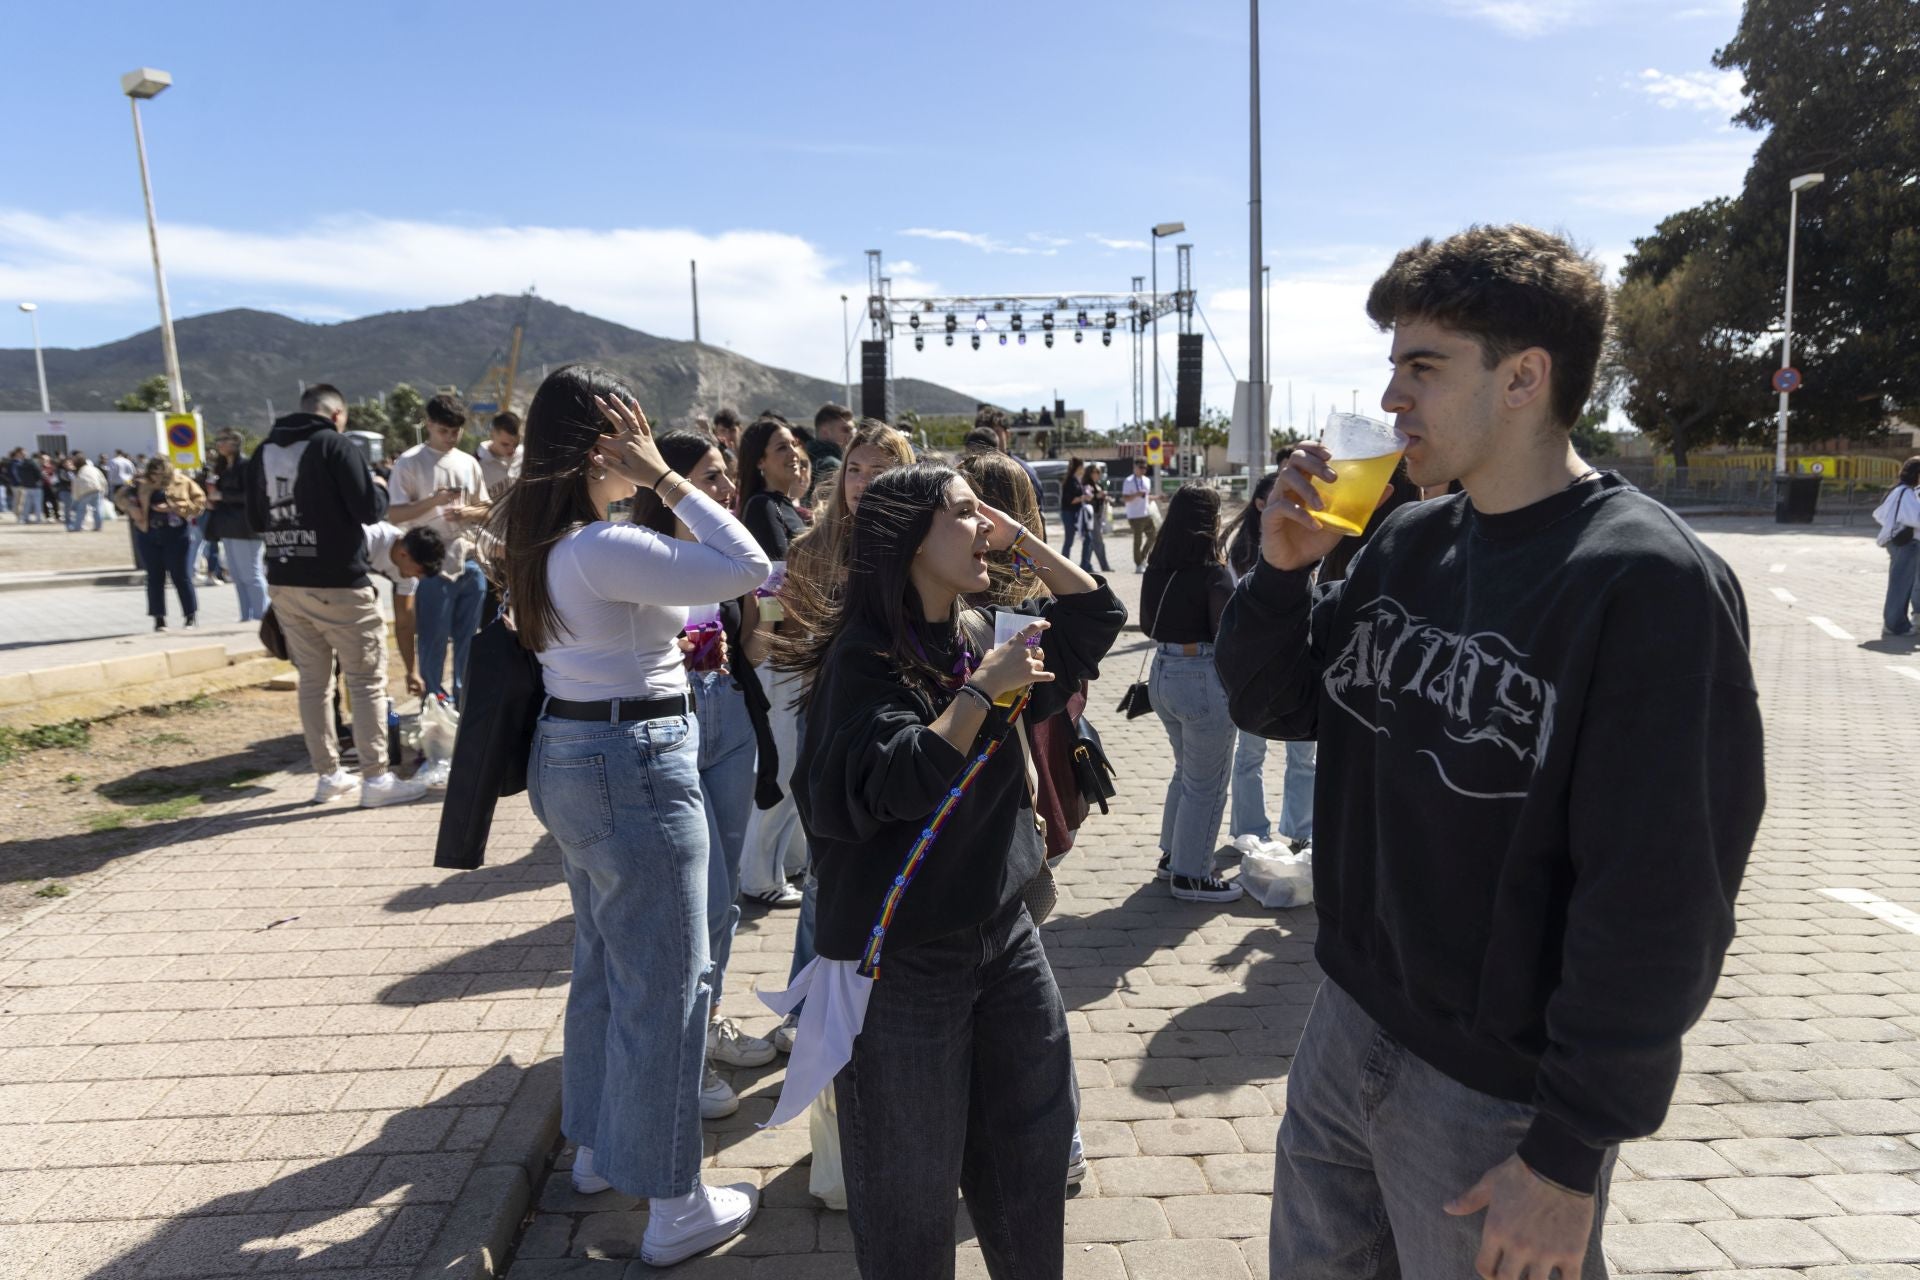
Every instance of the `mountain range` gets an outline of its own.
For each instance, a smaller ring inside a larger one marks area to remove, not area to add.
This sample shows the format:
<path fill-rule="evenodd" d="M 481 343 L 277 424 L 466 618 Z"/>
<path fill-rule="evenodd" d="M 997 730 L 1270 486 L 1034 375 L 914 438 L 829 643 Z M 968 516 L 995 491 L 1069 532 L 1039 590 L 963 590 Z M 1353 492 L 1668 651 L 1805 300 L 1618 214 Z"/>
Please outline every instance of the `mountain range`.
<path fill-rule="evenodd" d="M 820 404 L 845 398 L 843 384 L 761 364 L 724 348 L 660 338 L 536 297 L 490 295 L 454 305 L 385 313 L 332 324 L 308 323 L 263 310 L 233 309 L 178 320 L 175 329 L 186 389 L 210 429 L 237 426 L 260 430 L 268 421 L 268 402 L 281 415 L 293 409 L 298 387 L 316 382 L 333 382 L 352 400 L 383 395 L 404 382 L 429 395 L 441 387 L 473 388 L 489 366 L 502 362 L 515 321 L 527 317 L 513 400 L 523 410 L 545 367 L 586 359 L 623 376 L 655 421 L 674 421 L 729 405 L 748 417 L 765 408 L 808 422 Z M 165 370 L 158 328 L 93 348 L 44 350 L 52 403 L 58 411 L 106 410 L 146 378 Z M 895 379 L 896 411 L 972 415 L 976 397 L 919 379 Z M 0 349 L 0 409 L 34 410 L 39 402 L 32 349 Z"/>

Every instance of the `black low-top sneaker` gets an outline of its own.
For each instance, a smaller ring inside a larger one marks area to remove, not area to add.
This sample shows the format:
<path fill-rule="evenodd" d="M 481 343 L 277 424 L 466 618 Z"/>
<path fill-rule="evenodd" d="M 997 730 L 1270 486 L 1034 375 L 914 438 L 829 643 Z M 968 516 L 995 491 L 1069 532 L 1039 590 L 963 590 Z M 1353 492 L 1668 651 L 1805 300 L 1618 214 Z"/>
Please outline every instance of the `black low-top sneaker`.
<path fill-rule="evenodd" d="M 1177 900 L 1193 902 L 1232 902 L 1244 895 L 1240 884 L 1222 881 L 1216 876 L 1197 878 L 1173 874 L 1170 878 L 1170 894 Z"/>
<path fill-rule="evenodd" d="M 1154 874 L 1157 881 L 1167 881 L 1171 875 L 1170 866 L 1170 854 L 1163 852 L 1160 857 Z"/>

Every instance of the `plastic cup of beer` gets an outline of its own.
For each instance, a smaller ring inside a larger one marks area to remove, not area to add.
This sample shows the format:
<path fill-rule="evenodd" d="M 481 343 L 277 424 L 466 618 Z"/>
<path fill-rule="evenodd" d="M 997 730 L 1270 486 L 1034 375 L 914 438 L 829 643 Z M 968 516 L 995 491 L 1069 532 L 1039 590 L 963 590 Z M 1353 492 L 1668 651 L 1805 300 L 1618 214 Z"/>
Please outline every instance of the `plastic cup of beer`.
<path fill-rule="evenodd" d="M 1407 437 L 1390 424 L 1356 414 L 1335 411 L 1330 414 L 1321 438 L 1331 455 L 1327 462 L 1338 478 L 1330 483 L 1311 477 L 1311 483 L 1326 505 L 1324 509 L 1312 513 L 1322 527 L 1336 530 L 1346 536 L 1362 536 L 1408 443 Z"/>

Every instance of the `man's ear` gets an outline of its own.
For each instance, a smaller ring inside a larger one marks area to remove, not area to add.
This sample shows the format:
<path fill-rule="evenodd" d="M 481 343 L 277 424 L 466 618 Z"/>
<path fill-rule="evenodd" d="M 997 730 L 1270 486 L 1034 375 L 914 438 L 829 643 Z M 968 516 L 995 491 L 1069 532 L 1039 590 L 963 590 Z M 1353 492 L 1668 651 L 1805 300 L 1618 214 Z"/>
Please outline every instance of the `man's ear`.
<path fill-rule="evenodd" d="M 1551 393 L 1552 356 L 1543 348 L 1531 347 L 1518 353 L 1507 361 L 1509 373 L 1501 392 L 1503 407 L 1511 411 L 1520 411 L 1544 405 Z"/>

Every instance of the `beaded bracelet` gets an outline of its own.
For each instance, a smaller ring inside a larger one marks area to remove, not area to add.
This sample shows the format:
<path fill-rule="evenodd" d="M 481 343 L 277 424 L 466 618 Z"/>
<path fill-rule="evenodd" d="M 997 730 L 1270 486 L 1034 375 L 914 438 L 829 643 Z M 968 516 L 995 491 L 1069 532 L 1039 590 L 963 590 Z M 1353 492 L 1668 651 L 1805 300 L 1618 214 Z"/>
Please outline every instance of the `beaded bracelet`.
<path fill-rule="evenodd" d="M 1029 532 L 1022 526 L 1008 549 L 1013 568 L 1016 575 L 1024 579 L 1034 575 L 1037 567 L 1035 560 L 1023 551 Z"/>

